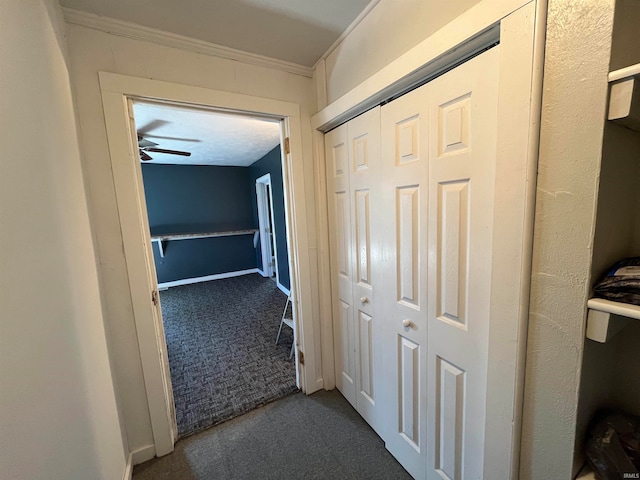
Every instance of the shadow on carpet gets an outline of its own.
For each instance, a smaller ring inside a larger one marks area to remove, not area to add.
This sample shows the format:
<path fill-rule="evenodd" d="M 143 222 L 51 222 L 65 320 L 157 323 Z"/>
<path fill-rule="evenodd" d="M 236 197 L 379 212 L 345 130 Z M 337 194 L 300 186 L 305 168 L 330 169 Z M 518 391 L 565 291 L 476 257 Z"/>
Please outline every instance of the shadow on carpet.
<path fill-rule="evenodd" d="M 183 437 L 223 422 L 272 401 L 298 391 L 295 382 L 295 364 L 288 356 L 293 340 L 292 330 L 284 326 L 279 343 L 275 346 L 275 340 L 286 298 L 273 281 L 256 274 L 248 275 L 171 288 L 161 293 L 161 302 L 176 412 L 179 436 Z"/>
<path fill-rule="evenodd" d="M 301 393 L 292 395 L 211 429 L 179 441 L 173 453 L 136 466 L 132 480 L 250 480 L 313 479 L 412 480 L 410 476 L 385 448 L 384 442 L 335 389 L 329 392 L 319 391 L 308 397 Z"/>

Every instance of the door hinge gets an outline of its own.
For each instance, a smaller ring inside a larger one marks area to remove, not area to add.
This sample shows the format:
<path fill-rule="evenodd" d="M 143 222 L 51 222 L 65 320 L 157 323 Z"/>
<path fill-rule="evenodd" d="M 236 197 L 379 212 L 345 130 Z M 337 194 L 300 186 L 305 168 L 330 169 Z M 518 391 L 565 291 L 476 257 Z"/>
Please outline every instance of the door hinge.
<path fill-rule="evenodd" d="M 159 301 L 158 295 L 158 291 L 154 289 L 152 292 L 152 296 L 151 297 L 153 305 L 156 306 L 158 305 L 158 299 Z"/>
<path fill-rule="evenodd" d="M 285 154 L 290 154 L 290 141 L 289 137 L 286 137 L 284 140 L 284 150 Z"/>
<path fill-rule="evenodd" d="M 300 350 L 298 350 L 298 358 L 299 364 L 304 365 L 304 353 Z"/>

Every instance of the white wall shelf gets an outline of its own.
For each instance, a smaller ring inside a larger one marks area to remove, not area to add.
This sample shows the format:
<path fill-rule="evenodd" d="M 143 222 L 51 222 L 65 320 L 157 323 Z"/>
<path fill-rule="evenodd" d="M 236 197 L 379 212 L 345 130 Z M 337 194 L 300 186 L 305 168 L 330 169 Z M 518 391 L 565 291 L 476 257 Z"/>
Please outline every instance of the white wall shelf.
<path fill-rule="evenodd" d="M 192 239 L 196 239 L 218 237 L 242 235 L 253 235 L 259 230 L 255 229 L 247 229 L 243 230 L 232 230 L 226 231 L 204 232 L 198 232 L 173 234 L 153 235 L 151 237 L 152 242 L 157 242 L 159 248 L 160 256 L 164 257 L 165 252 L 168 241 Z"/>
<path fill-rule="evenodd" d="M 633 130 L 640 132 L 640 64 L 636 64 L 609 73 L 610 97 L 608 116 L 608 120 L 612 120 Z"/>
<path fill-rule="evenodd" d="M 591 298 L 587 304 L 589 310 L 588 314 L 586 336 L 590 339 L 601 343 L 605 343 L 626 326 L 631 320 L 640 320 L 640 306 L 606 300 L 598 298 Z"/>

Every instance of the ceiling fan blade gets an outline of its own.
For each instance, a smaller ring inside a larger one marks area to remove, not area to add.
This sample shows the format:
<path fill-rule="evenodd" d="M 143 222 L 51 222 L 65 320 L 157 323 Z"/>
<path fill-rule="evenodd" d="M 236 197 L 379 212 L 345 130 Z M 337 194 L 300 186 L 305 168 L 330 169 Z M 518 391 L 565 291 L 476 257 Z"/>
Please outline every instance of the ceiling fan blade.
<path fill-rule="evenodd" d="M 191 156 L 191 152 L 180 151 L 174 150 L 170 150 L 157 148 L 153 148 L 149 147 L 150 148 L 144 148 L 145 151 L 151 152 L 155 152 L 169 154 L 184 156 Z"/>
<path fill-rule="evenodd" d="M 154 142 L 148 140 L 143 137 L 142 135 L 138 134 L 138 143 L 139 147 L 150 147 L 157 146 L 158 144 Z"/>
<path fill-rule="evenodd" d="M 142 150 L 140 149 L 139 151 L 141 160 L 144 161 L 148 161 L 153 159 L 153 158 Z"/>
<path fill-rule="evenodd" d="M 165 120 L 155 119 L 142 126 L 138 126 L 137 130 L 143 136 L 149 132 L 161 127 L 170 123 L 170 122 Z"/>
<path fill-rule="evenodd" d="M 200 143 L 203 141 L 199 139 L 179 137 L 157 135 L 146 133 L 144 135 L 144 139 L 151 138 L 162 140 L 181 141 L 185 142 Z"/>

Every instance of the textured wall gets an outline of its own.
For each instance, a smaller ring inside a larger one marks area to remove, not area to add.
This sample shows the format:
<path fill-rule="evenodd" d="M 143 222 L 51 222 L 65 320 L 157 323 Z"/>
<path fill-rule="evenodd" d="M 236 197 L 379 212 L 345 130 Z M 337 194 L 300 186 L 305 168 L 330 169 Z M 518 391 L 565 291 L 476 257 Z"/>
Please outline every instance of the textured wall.
<path fill-rule="evenodd" d="M 248 167 L 241 167 L 142 164 L 142 172 L 151 234 L 184 233 L 249 229 L 254 228 L 253 199 Z M 236 236 L 173 241 L 168 242 L 164 257 L 160 257 L 157 242 L 152 243 L 158 283 L 249 269 L 257 267 L 252 235 Z"/>
<path fill-rule="evenodd" d="M 605 126 L 597 209 L 596 228 L 594 240 L 591 285 L 595 284 L 615 262 L 625 257 L 640 255 L 640 243 L 637 238 L 640 228 L 640 190 L 637 185 L 640 179 L 640 134 L 608 121 Z M 620 334 L 605 344 L 585 339 L 580 391 L 580 398 L 577 425 L 576 445 L 580 454 L 585 432 L 593 415 L 599 407 L 616 407 L 640 415 L 640 383 L 635 380 L 640 367 L 640 358 L 637 347 L 640 342 L 640 326 L 634 322 Z M 612 70 L 640 62 L 640 49 L 629 47 L 640 43 L 640 3 L 636 0 L 616 0 L 610 65 Z"/>
<path fill-rule="evenodd" d="M 124 476 L 127 454 L 123 441 L 109 360 L 94 248 L 84 185 L 67 61 L 64 25 L 56 0 L 0 1 L 0 157 L 3 163 L 0 180 L 0 346 L 0 479 L 57 480 L 84 479 L 120 480 Z"/>
<path fill-rule="evenodd" d="M 614 4 L 614 0 L 550 0 L 547 35 L 534 239 L 530 318 L 527 354 L 521 464 L 521 479 L 570 479 L 572 474 L 579 383 L 584 339 L 586 301 L 589 295 L 596 199 L 607 97 L 607 83 Z"/>
<path fill-rule="evenodd" d="M 278 270 L 279 281 L 285 288 L 290 289 L 289 264 L 287 245 L 286 217 L 285 213 L 283 179 L 282 172 L 282 162 L 280 146 L 277 146 L 262 158 L 249 167 L 250 173 L 250 179 L 253 191 L 252 199 L 254 215 L 254 221 L 257 229 L 258 222 L 257 211 L 257 200 L 255 192 L 255 180 L 270 172 L 272 189 L 277 252 Z M 259 244 L 256 252 L 257 264 L 260 266 L 262 262 L 260 245 Z"/>

